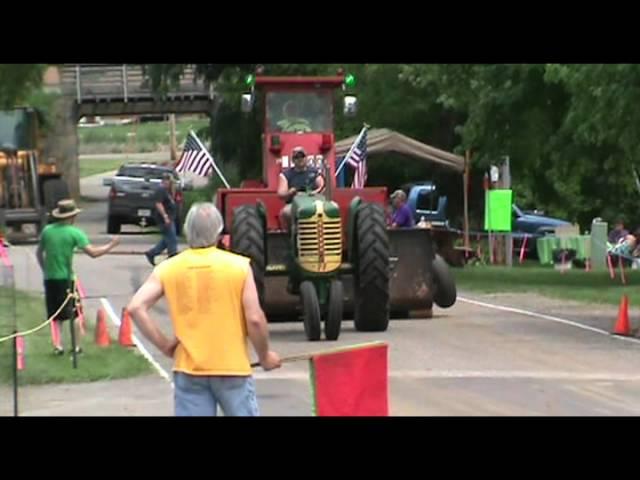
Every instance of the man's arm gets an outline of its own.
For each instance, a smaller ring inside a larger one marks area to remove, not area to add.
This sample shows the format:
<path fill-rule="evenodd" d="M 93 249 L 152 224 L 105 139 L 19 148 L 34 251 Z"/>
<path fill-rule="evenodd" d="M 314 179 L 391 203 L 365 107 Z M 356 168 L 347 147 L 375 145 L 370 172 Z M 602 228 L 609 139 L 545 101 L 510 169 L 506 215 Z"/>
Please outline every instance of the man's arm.
<path fill-rule="evenodd" d="M 297 193 L 294 188 L 289 188 L 287 179 L 283 173 L 279 174 L 279 179 L 277 191 L 278 196 L 281 200 L 286 201 Z"/>
<path fill-rule="evenodd" d="M 264 313 L 260 305 L 256 287 L 252 271 L 250 269 L 244 284 L 242 299 L 243 307 L 248 336 L 258 356 L 260 363 L 264 370 L 270 370 L 281 366 L 281 362 L 279 357 L 276 353 L 269 350 L 269 337 L 267 323 Z"/>
<path fill-rule="evenodd" d="M 175 350 L 179 341 L 175 338 L 171 340 L 159 329 L 154 321 L 150 318 L 149 313 L 150 308 L 161 298 L 164 292 L 161 281 L 154 271 L 136 293 L 128 305 L 127 308 L 133 320 L 144 336 L 150 341 L 166 356 L 172 358 Z"/>
<path fill-rule="evenodd" d="M 316 189 L 312 192 L 315 193 L 319 193 L 323 191 L 325 186 L 325 181 L 324 177 L 321 172 L 316 176 L 315 183 Z"/>
<path fill-rule="evenodd" d="M 170 219 L 166 211 L 162 202 L 167 195 L 169 195 L 167 191 L 163 188 L 160 188 L 157 193 L 155 207 L 158 211 L 164 220 L 165 224 L 170 224 Z"/>
<path fill-rule="evenodd" d="M 411 228 L 415 226 L 415 221 L 413 212 L 411 210 L 407 204 L 405 204 L 406 210 L 405 208 L 406 214 L 406 218 L 405 222 L 407 228 Z"/>
<path fill-rule="evenodd" d="M 390 228 L 398 228 L 398 225 L 399 211 L 396 210 L 391 212 L 390 223 Z"/>
<path fill-rule="evenodd" d="M 96 258 L 101 256 L 111 251 L 114 247 L 118 245 L 120 241 L 119 236 L 114 236 L 110 242 L 104 245 L 98 247 L 91 244 L 89 244 L 82 248 L 83 251 L 92 258 Z"/>

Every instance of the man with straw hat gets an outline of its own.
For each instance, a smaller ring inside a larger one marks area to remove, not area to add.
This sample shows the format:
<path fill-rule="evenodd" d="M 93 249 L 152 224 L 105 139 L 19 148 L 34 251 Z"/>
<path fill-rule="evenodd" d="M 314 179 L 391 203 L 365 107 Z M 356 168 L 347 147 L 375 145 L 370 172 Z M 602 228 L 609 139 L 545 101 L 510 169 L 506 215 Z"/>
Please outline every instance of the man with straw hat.
<path fill-rule="evenodd" d="M 119 237 L 113 237 L 109 243 L 99 247 L 91 245 L 85 233 L 79 228 L 74 225 L 76 215 L 81 212 L 72 199 L 65 199 L 59 201 L 51 216 L 57 221 L 46 226 L 41 234 L 37 251 L 37 258 L 44 275 L 45 297 L 48 317 L 53 316 L 64 302 L 69 292 L 73 291 L 73 280 L 74 276 L 72 262 L 75 249 L 79 248 L 92 258 L 97 258 L 111 251 L 119 242 Z M 75 303 L 72 298 L 65 306 L 56 317 L 52 323 L 52 335 L 55 355 L 63 355 L 64 351 L 59 322 L 74 318 Z M 77 344 L 75 353 L 81 353 L 81 348 Z M 79 326 L 76 319 L 76 333 Z M 77 332 L 75 336 L 79 340 Z"/>

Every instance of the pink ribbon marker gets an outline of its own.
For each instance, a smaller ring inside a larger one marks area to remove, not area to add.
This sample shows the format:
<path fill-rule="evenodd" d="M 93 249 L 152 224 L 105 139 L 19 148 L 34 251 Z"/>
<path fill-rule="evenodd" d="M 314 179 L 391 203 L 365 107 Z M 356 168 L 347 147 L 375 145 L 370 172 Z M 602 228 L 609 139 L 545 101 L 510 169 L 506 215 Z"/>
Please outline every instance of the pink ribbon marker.
<path fill-rule="evenodd" d="M 21 335 L 15 338 L 16 342 L 17 358 L 17 370 L 24 370 L 25 366 L 25 357 L 24 359 L 25 347 L 24 339 Z"/>

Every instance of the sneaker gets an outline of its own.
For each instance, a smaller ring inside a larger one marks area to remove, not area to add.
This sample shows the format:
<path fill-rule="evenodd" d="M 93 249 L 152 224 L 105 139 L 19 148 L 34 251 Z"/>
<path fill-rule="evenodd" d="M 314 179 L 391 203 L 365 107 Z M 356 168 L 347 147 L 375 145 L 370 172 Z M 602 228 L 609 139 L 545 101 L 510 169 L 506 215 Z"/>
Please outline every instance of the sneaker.
<path fill-rule="evenodd" d="M 75 353 L 78 355 L 83 353 L 83 349 L 79 346 L 77 346 L 75 350 Z M 70 351 L 71 354 L 73 354 L 73 351 Z"/>
<path fill-rule="evenodd" d="M 55 347 L 53 353 L 54 355 L 59 356 L 63 355 L 64 353 L 64 349 L 60 347 Z"/>
<path fill-rule="evenodd" d="M 145 254 L 144 254 L 146 258 L 151 265 L 155 267 L 155 263 L 154 256 L 152 256 L 149 252 L 145 252 Z"/>

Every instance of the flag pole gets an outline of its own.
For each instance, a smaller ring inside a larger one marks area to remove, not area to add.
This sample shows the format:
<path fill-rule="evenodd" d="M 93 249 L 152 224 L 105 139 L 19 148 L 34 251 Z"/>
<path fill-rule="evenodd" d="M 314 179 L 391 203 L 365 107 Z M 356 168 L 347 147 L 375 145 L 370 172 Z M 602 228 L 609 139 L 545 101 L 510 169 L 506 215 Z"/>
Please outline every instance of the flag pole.
<path fill-rule="evenodd" d="M 336 179 L 339 174 L 344 166 L 347 160 L 350 156 L 356 146 L 360 141 L 365 131 L 371 127 L 365 123 L 360 133 L 343 159 L 336 172 L 335 175 Z"/>
<path fill-rule="evenodd" d="M 366 347 L 387 345 L 387 343 L 383 341 L 375 341 L 371 342 L 323 350 L 310 353 L 306 353 L 284 357 L 280 358 L 282 363 L 286 363 L 298 361 L 308 360 L 316 356 L 352 350 Z M 259 362 L 255 362 L 250 364 L 252 368 L 261 366 Z"/>
<path fill-rule="evenodd" d="M 212 160 L 213 166 L 218 175 L 223 182 L 225 184 L 226 188 L 231 188 L 230 185 L 222 173 L 219 169 L 215 161 L 215 160 L 208 150 L 202 143 L 193 130 L 190 131 L 190 132 L 196 140 L 202 149 L 206 151 L 210 155 Z"/>

